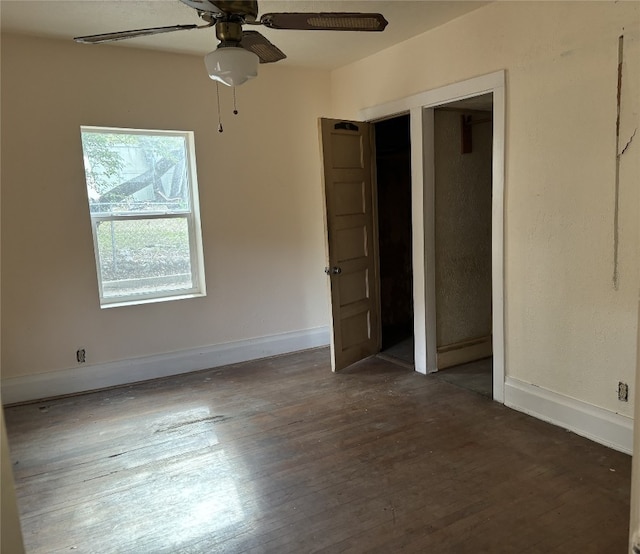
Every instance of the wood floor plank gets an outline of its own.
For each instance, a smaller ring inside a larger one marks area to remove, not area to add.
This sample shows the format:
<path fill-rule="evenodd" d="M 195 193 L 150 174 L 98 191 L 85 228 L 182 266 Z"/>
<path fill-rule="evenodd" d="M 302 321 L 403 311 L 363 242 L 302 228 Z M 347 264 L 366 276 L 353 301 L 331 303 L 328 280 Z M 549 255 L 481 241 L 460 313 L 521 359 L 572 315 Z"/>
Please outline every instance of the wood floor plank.
<path fill-rule="evenodd" d="M 71 552 L 156 554 L 349 552 L 524 553 L 596 552 L 606 554 L 626 551 L 631 458 L 437 379 L 423 376 L 375 357 L 337 374 L 331 373 L 327 348 L 298 353 L 77 396 L 6 408 L 5 412 L 25 540 L 28 554 Z"/>

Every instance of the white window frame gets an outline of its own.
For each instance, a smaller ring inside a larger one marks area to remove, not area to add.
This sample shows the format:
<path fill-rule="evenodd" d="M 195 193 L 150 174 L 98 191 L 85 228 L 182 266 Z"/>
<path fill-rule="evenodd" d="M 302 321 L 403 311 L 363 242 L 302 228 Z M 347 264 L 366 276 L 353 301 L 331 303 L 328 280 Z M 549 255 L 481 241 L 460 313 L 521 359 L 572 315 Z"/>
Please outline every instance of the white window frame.
<path fill-rule="evenodd" d="M 189 183 L 189 200 L 190 210 L 178 212 L 134 212 L 123 214 L 96 214 L 90 211 L 91 222 L 100 304 L 101 308 L 119 307 L 206 296 L 206 288 L 200 214 L 196 164 L 194 135 L 192 131 L 135 129 L 125 128 L 90 126 L 81 126 L 81 133 L 89 132 L 154 136 L 176 136 L 185 138 L 186 158 L 185 162 Z M 174 218 L 187 220 L 192 287 L 188 289 L 177 289 L 164 291 L 105 297 L 98 244 L 98 225 L 103 222 L 124 221 L 142 221 L 158 219 L 176 219 Z"/>

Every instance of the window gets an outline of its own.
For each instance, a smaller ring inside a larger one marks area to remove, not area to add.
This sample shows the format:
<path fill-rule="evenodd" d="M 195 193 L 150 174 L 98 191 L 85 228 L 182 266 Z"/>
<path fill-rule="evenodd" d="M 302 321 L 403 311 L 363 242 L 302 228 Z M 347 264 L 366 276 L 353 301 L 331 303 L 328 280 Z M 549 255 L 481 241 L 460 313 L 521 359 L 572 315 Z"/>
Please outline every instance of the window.
<path fill-rule="evenodd" d="M 137 130 L 90 127 L 82 126 L 81 130 L 84 164 L 97 268 L 101 306 L 105 307 L 203 295 L 205 291 L 193 136 L 193 132 Z"/>

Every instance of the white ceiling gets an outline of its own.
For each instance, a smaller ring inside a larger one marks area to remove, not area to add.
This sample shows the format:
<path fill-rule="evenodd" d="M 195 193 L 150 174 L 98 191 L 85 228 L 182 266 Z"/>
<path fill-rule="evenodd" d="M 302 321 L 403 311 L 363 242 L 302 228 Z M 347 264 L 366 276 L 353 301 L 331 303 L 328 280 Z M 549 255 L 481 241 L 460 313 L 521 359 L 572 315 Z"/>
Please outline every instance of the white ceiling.
<path fill-rule="evenodd" d="M 259 0 L 260 13 L 296 11 L 381 12 L 390 23 L 383 33 L 275 30 L 253 27 L 249 29 L 259 30 L 289 57 L 278 64 L 333 69 L 370 55 L 481 7 L 489 2 L 480 1 L 382 0 Z M 0 0 L 0 21 L 2 31 L 72 40 L 74 36 L 87 35 L 126 30 L 182 24 L 203 23 L 193 9 L 176 0 Z M 134 47 L 203 55 L 214 49 L 217 43 L 213 28 L 169 33 L 120 41 L 113 44 L 119 47 Z M 105 46 L 85 44 L 85 48 L 100 48 Z"/>

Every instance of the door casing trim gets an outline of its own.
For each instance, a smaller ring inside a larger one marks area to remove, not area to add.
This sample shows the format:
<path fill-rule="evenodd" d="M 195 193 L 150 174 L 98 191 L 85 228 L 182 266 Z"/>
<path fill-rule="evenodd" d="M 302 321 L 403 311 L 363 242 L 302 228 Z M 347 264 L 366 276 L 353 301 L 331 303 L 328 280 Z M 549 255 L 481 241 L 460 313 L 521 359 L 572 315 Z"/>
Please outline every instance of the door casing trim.
<path fill-rule="evenodd" d="M 504 232 L 505 210 L 504 200 L 505 170 L 505 117 L 506 113 L 505 92 L 506 70 L 502 70 L 419 93 L 408 97 L 360 110 L 358 119 L 371 122 L 409 113 L 411 130 L 413 266 L 415 359 L 415 370 L 424 374 L 437 371 L 435 315 L 435 247 L 433 223 L 434 166 L 433 161 L 433 109 L 444 104 L 489 93 L 493 93 L 492 206 L 492 271 L 493 347 L 493 399 L 504 404 L 505 378 L 505 267 Z"/>

